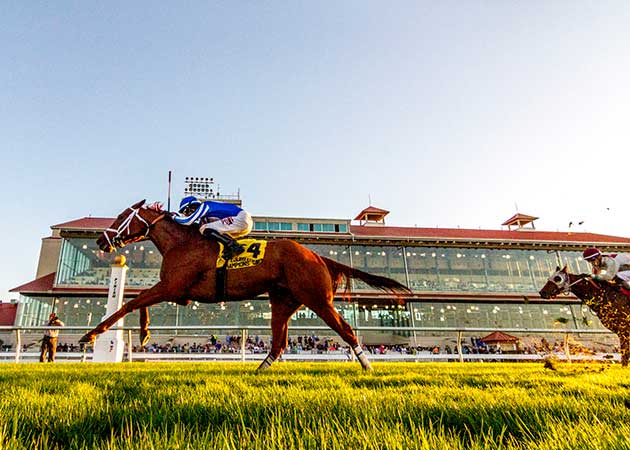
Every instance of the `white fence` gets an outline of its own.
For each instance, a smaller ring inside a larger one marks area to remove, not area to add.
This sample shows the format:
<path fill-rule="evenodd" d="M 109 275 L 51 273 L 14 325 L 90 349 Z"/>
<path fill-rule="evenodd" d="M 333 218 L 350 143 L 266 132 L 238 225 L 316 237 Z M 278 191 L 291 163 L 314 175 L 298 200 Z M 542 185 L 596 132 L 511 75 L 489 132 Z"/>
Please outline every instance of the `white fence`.
<path fill-rule="evenodd" d="M 571 355 L 569 347 L 569 337 L 575 335 L 582 337 L 586 335 L 600 335 L 615 336 L 608 330 L 558 329 L 496 328 L 441 327 L 355 327 L 360 337 L 360 332 L 403 332 L 411 335 L 431 333 L 452 334 L 456 347 L 452 354 L 437 354 L 427 351 L 408 353 L 391 352 L 384 354 L 372 354 L 369 359 L 376 361 L 533 361 L 553 356 L 561 360 L 573 361 L 582 360 L 605 361 L 619 361 L 620 357 L 618 353 L 607 353 Z M 139 331 L 139 327 L 112 327 L 112 331 L 119 329 L 126 331 L 127 339 L 125 354 L 125 361 L 210 361 L 215 360 L 232 361 L 262 361 L 266 354 L 249 352 L 245 346 L 248 333 L 265 331 L 269 332 L 270 328 L 266 326 L 159 326 L 151 327 L 152 332 L 165 331 L 215 332 L 220 330 L 241 336 L 239 353 L 168 353 L 134 352 L 132 342 L 132 331 Z M 510 333 L 536 335 L 563 335 L 563 350 L 558 352 L 482 354 L 463 352 L 463 334 L 488 334 L 495 331 Z M 50 327 L 45 326 L 31 327 L 0 326 L 0 332 L 14 333 L 15 344 L 12 351 L 0 351 L 0 361 L 11 362 L 26 362 L 39 360 L 39 352 L 22 351 L 22 336 L 27 332 L 42 332 Z M 340 351 L 328 352 L 302 351 L 298 353 L 285 352 L 281 359 L 289 361 L 350 361 L 354 358 L 350 352 Z M 93 355 L 88 351 L 80 352 L 57 352 L 57 361 L 91 361 Z M 295 326 L 290 329 L 292 333 L 299 331 L 326 331 L 332 334 L 332 330 L 324 326 Z M 70 331 L 87 332 L 91 327 L 68 326 L 63 328 L 63 334 Z"/>

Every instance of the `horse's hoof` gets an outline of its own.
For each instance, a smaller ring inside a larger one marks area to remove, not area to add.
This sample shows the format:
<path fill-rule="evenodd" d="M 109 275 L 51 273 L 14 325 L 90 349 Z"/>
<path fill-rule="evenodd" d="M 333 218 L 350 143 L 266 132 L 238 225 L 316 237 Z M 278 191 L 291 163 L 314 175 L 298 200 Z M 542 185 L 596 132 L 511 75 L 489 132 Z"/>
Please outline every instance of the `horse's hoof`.
<path fill-rule="evenodd" d="M 95 336 L 91 336 L 90 334 L 87 334 L 80 338 L 78 342 L 81 344 L 93 344 L 95 341 Z"/>
<path fill-rule="evenodd" d="M 147 345 L 149 341 L 151 333 L 147 330 L 145 333 L 141 333 L 140 338 L 141 343 L 141 347 L 143 347 Z"/>

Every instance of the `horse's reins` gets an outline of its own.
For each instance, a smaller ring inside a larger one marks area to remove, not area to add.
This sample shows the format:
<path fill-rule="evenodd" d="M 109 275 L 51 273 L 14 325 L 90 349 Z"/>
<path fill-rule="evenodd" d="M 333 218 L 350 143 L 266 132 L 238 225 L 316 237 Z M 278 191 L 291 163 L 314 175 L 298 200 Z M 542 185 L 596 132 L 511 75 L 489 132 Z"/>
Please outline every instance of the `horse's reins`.
<path fill-rule="evenodd" d="M 146 239 L 148 236 L 151 228 L 157 223 L 166 217 L 167 213 L 162 214 L 149 223 L 139 214 L 140 208 L 137 209 L 131 208 L 131 212 L 121 223 L 117 229 L 110 228 L 106 228 L 103 234 L 111 248 L 115 248 L 119 246 L 121 247 L 126 244 Z M 126 231 L 128 233 L 131 224 L 134 218 L 136 218 L 146 225 L 146 230 L 136 236 L 128 235 L 129 239 L 125 242 L 120 236 Z M 110 239 L 108 232 L 117 233 L 114 237 Z"/>

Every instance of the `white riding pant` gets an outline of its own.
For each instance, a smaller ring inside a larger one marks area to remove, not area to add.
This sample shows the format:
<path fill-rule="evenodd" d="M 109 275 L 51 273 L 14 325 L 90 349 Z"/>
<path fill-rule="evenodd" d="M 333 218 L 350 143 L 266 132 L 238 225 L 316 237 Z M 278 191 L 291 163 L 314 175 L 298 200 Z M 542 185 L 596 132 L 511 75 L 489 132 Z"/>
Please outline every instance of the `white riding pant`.
<path fill-rule="evenodd" d="M 626 287 L 630 287 L 630 271 L 621 271 L 616 274 L 616 278 L 617 277 L 623 281 L 626 286 Z"/>
<path fill-rule="evenodd" d="M 204 229 L 212 229 L 217 231 L 222 234 L 226 234 L 235 239 L 242 237 L 250 233 L 253 227 L 253 221 L 250 214 L 244 210 L 234 217 L 228 217 L 204 224 L 200 228 L 200 232 L 203 234 Z"/>

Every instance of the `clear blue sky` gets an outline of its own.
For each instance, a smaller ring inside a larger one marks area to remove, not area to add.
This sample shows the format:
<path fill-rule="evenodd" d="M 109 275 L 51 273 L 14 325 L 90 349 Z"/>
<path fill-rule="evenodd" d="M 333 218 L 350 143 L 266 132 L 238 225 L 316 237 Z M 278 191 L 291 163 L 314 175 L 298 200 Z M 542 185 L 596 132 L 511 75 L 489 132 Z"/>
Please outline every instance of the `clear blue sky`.
<path fill-rule="evenodd" d="M 516 212 L 539 216 L 538 229 L 567 231 L 569 221 L 586 221 L 574 230 L 630 236 L 630 207 L 626 191 L 630 138 L 630 3 L 626 1 L 358 1 L 331 2 L 4 2 L 0 7 L 0 164 L 4 217 L 1 223 L 0 299 L 9 298 L 8 289 L 34 279 L 41 238 L 50 235 L 49 226 L 86 216 L 113 217 L 137 199 L 166 200 L 168 170 L 173 170 L 173 200 L 180 200 L 185 176 L 213 176 L 226 194 L 239 190 L 245 206 L 255 215 L 351 218 L 369 204 L 390 210 L 390 225 L 499 229 L 502 222 Z"/>

